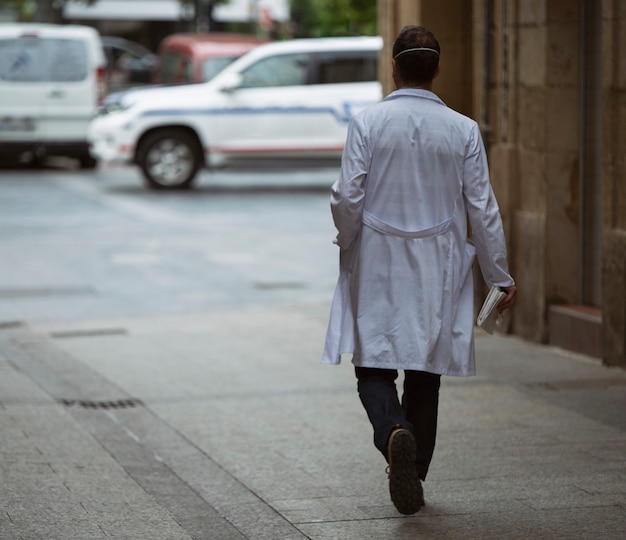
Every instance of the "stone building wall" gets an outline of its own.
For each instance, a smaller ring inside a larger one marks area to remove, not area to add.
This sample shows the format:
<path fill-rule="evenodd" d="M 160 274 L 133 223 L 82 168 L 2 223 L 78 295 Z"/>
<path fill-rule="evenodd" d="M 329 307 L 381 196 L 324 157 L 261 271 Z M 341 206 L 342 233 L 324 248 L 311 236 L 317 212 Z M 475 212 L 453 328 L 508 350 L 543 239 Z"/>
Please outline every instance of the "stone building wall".
<path fill-rule="evenodd" d="M 515 42 L 513 69 L 510 75 L 511 83 L 516 89 L 516 97 L 510 110 L 511 139 L 516 157 L 515 191 L 512 231 L 512 244 L 515 250 L 513 271 L 522 292 L 513 317 L 513 333 L 537 341 L 548 341 L 548 332 L 546 312 L 550 304 L 579 304 L 580 261 L 579 242 L 579 184 L 580 98 L 578 59 L 580 49 L 578 27 L 578 3 L 565 0 L 535 0 L 531 2 L 508 2 L 508 19 L 503 22 Z M 491 160 L 497 161 L 497 142 Z"/>
<path fill-rule="evenodd" d="M 511 267 L 519 289 L 518 303 L 509 315 L 508 331 L 529 340 L 561 344 L 556 338 L 577 341 L 580 346 L 597 341 L 597 345 L 580 350 L 603 358 L 606 363 L 626 367 L 626 52 L 626 0 L 445 0 L 437 3 L 420 0 L 379 0 L 380 32 L 389 48 L 401 25 L 418 23 L 432 30 L 441 42 L 443 70 L 433 89 L 449 105 L 480 123 L 488 153 L 493 185 L 500 204 L 508 244 Z M 390 71 L 380 73 L 387 91 L 391 91 Z M 600 23 L 595 30 L 592 22 L 595 15 Z M 389 62 L 390 52 L 381 61 Z"/>
<path fill-rule="evenodd" d="M 612 365 L 618 365 L 626 368 L 626 0 L 603 0 L 602 5 L 602 53 L 603 151 L 602 169 L 603 181 L 603 259 L 602 272 L 604 361 Z"/>

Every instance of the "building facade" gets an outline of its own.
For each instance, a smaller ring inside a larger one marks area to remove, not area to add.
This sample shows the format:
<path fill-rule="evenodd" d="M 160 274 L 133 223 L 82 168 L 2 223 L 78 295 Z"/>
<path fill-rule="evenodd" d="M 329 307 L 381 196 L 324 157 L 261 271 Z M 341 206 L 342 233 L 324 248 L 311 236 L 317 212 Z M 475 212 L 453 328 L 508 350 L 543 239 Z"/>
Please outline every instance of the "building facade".
<path fill-rule="evenodd" d="M 489 158 L 493 185 L 500 204 L 508 241 L 512 272 L 518 284 L 518 303 L 508 316 L 508 332 L 529 340 L 552 344 L 600 358 L 608 365 L 626 366 L 626 138 L 626 0 L 379 0 L 379 30 L 384 39 L 380 76 L 387 93 L 392 90 L 389 62 L 391 42 L 404 24 L 420 24 L 434 31 L 442 47 L 442 71 L 434 90 L 449 106 L 475 119 L 481 126 Z M 477 301 L 485 290 L 477 286 Z"/>

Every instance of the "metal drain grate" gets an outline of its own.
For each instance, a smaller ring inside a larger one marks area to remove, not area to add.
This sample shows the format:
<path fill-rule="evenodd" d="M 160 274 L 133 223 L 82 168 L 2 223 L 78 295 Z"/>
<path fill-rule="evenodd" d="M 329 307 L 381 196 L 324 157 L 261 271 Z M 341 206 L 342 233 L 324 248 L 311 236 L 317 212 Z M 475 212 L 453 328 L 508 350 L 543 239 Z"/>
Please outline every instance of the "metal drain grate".
<path fill-rule="evenodd" d="M 556 391 L 563 390 L 600 389 L 617 386 L 626 386 L 626 378 L 601 378 L 599 379 L 567 380 L 538 383 L 537 386 Z"/>
<path fill-rule="evenodd" d="M 85 286 L 77 286 L 75 287 L 46 287 L 24 288 L 0 288 L 0 298 L 9 298 L 13 299 L 61 296 L 92 295 L 97 295 L 97 291 L 91 287 Z"/>
<path fill-rule="evenodd" d="M 140 399 L 134 398 L 129 398 L 125 399 L 104 401 L 94 401 L 84 400 L 64 399 L 58 401 L 66 407 L 73 407 L 75 406 L 87 409 L 121 409 L 132 408 L 145 405 Z"/>
<path fill-rule="evenodd" d="M 19 328 L 24 326 L 24 323 L 20 321 L 0 321 L 0 330 L 5 330 Z"/>
<path fill-rule="evenodd" d="M 122 328 L 103 328 L 97 329 L 82 329 L 59 331 L 54 331 L 49 333 L 49 336 L 54 339 L 71 338 L 94 337 L 104 336 L 127 335 L 128 331 Z"/>
<path fill-rule="evenodd" d="M 307 287 L 306 283 L 300 282 L 255 282 L 253 285 L 255 289 L 264 290 L 289 289 L 303 289 Z"/>

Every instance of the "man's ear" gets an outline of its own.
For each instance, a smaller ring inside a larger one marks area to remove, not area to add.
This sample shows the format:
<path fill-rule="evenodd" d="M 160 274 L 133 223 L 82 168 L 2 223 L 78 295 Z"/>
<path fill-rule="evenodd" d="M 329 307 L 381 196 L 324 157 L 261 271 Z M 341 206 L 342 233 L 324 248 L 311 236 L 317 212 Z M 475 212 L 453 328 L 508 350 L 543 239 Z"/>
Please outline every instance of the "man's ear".
<path fill-rule="evenodd" d="M 397 88 L 398 86 L 399 88 L 399 80 L 397 70 L 397 65 L 395 59 L 392 59 L 392 79 Z"/>
<path fill-rule="evenodd" d="M 440 73 L 441 67 L 441 62 L 439 62 L 437 66 L 436 70 L 433 77 L 433 80 L 437 78 Z"/>

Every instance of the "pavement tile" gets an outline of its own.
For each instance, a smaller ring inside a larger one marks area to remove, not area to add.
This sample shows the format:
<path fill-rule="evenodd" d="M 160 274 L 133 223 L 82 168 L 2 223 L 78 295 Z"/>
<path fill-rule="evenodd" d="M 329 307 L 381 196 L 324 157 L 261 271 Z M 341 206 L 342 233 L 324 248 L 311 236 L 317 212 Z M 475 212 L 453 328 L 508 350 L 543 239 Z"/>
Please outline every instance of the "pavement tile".
<path fill-rule="evenodd" d="M 21 403 L 25 402 L 30 403 L 37 401 L 49 402 L 50 398 L 43 390 L 24 374 L 16 370 L 7 360 L 0 356 L 0 401 L 6 404 L 11 403 Z"/>
<path fill-rule="evenodd" d="M 626 497 L 626 468 L 623 466 L 612 471 L 604 472 L 589 471 L 579 473 L 574 480 L 575 484 L 580 488 L 593 495 L 620 495 L 622 499 Z M 622 502 L 622 506 L 626 508 L 626 504 Z"/>
<path fill-rule="evenodd" d="M 20 534 L 24 531 L 21 526 L 12 522 L 7 514 L 3 513 L 0 513 L 0 540 L 23 540 L 26 538 Z"/>
<path fill-rule="evenodd" d="M 597 458 L 614 463 L 620 466 L 622 470 L 626 470 L 626 435 L 623 440 L 618 440 L 608 441 L 602 440 L 592 443 L 584 443 L 580 445 L 580 449 L 585 451 Z"/>
<path fill-rule="evenodd" d="M 25 363 L 23 388 L 51 369 L 65 378 L 44 386 L 50 394 L 65 393 L 87 375 L 88 385 L 77 393 L 87 397 L 98 386 L 97 396 L 108 396 L 112 387 L 121 396 L 141 398 L 143 406 L 112 411 L 62 407 L 34 390 L 22 409 L 0 397 L 0 435 L 13 434 L 11 446 L 0 444 L 0 473 L 16 464 L 9 497 L 20 511 L 54 504 L 54 495 L 77 521 L 76 503 L 87 509 L 102 532 L 115 538 L 144 539 L 147 530 L 158 538 L 202 537 L 209 530 L 218 538 L 330 538 L 334 539 L 459 538 L 593 538 L 621 540 L 625 526 L 625 433 L 614 420 L 626 398 L 625 387 L 615 385 L 599 400 L 593 380 L 622 375 L 562 351 L 500 336 L 477 336 L 479 377 L 465 379 L 445 378 L 442 387 L 438 445 L 425 488 L 427 506 L 413 517 L 400 516 L 390 502 L 384 460 L 373 446 L 371 429 L 358 400 L 352 366 L 346 361 L 339 367 L 319 366 L 327 313 L 322 303 L 275 308 L 263 306 L 190 316 L 99 321 L 128 331 L 126 335 L 65 339 L 25 339 L 24 346 L 34 359 Z M 51 495 L 28 501 L 40 485 Z M 37 331 L 64 330 L 61 323 Z M 615 408 L 597 411 L 606 399 Z M 4 367 L 10 374 L 14 362 L 5 362 Z"/>
<path fill-rule="evenodd" d="M 69 502 L 49 501 L 43 504 L 35 500 L 32 505 L 15 508 L 11 508 L 6 512 L 14 528 L 19 531 L 21 537 L 27 539 L 64 540 L 70 538 L 105 538 L 106 534 L 90 517 L 83 506 L 76 502 Z"/>
<path fill-rule="evenodd" d="M 291 540 L 302 540 L 306 538 L 297 528 L 284 519 L 273 509 L 268 506 L 255 505 L 238 505 L 237 507 L 230 508 L 227 514 L 229 521 L 247 537 L 257 540 L 274 540 L 278 539 Z"/>
<path fill-rule="evenodd" d="M 394 518 L 351 521 L 326 522 L 299 525 L 300 529 L 310 540 L 362 540 L 366 538 L 403 540 L 453 538 L 452 534 L 459 530 L 466 536 L 458 536 L 457 538 L 470 538 L 466 522 L 459 516 L 424 516 L 421 511 L 413 517 L 402 517 L 398 514 Z"/>
<path fill-rule="evenodd" d="M 534 509 L 598 507 L 604 506 L 621 505 L 626 509 L 626 488 L 621 475 L 594 473 L 583 473 L 565 476 L 531 475 L 524 479 L 517 479 L 513 486 L 508 478 L 487 478 L 483 482 L 489 491 L 502 498 L 513 496 L 529 507 Z"/>
<path fill-rule="evenodd" d="M 326 522 L 330 521 L 334 522 L 356 520 L 365 520 L 377 518 L 395 518 L 399 515 L 383 488 L 375 497 L 366 492 L 363 496 L 346 497 L 342 496 L 330 496 L 321 498 L 309 499 L 305 498 L 284 500 L 272 500 L 272 506 L 291 522 L 297 524 Z"/>
<path fill-rule="evenodd" d="M 623 538 L 623 533 L 626 528 L 626 512 L 618 507 L 612 506 L 586 508 L 573 507 L 561 509 L 551 509 L 539 511 L 529 509 L 522 512 L 510 513 L 478 512 L 468 516 L 463 516 L 465 523 L 465 534 L 471 530 L 470 538 L 491 539 L 505 538 L 515 540 L 525 540 L 529 538 L 550 540 L 554 539 L 561 540 L 582 539 L 586 538 L 613 539 Z M 447 537 L 455 539 L 468 538 L 461 533 L 457 535 Z"/>

